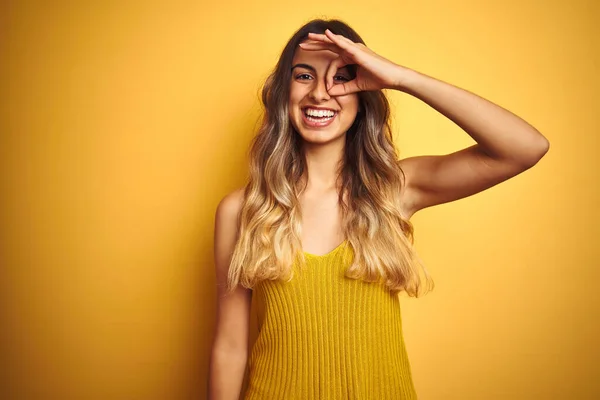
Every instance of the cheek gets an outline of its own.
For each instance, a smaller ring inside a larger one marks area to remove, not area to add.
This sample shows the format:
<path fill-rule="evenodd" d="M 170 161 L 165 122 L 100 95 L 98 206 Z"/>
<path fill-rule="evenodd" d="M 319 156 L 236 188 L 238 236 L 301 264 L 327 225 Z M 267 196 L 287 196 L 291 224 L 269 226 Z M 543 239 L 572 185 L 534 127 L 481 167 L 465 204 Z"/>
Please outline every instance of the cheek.
<path fill-rule="evenodd" d="M 340 105 L 345 109 L 355 111 L 353 110 L 358 110 L 358 104 L 359 102 L 358 97 L 355 96 L 351 98 L 346 98 L 342 102 L 340 98 Z"/>
<path fill-rule="evenodd" d="M 353 117 L 357 114 L 358 110 L 358 104 L 354 103 L 350 103 L 352 104 L 347 104 L 343 105 L 343 108 L 347 116 L 352 117 Z"/>
<path fill-rule="evenodd" d="M 300 101 L 300 97 L 296 94 L 298 93 L 290 93 L 289 101 L 289 105 L 290 109 L 298 107 Z"/>

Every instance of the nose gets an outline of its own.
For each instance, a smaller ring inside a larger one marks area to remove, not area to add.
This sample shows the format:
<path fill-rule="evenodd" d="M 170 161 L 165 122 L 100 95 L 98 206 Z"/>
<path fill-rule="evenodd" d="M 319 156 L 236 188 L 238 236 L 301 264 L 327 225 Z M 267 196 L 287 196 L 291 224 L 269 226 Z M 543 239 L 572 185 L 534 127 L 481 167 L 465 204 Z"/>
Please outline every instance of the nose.
<path fill-rule="evenodd" d="M 315 79 L 315 83 L 312 89 L 309 94 L 311 98 L 318 102 L 320 102 L 331 99 L 326 87 L 326 82 L 324 78 L 319 80 Z"/>

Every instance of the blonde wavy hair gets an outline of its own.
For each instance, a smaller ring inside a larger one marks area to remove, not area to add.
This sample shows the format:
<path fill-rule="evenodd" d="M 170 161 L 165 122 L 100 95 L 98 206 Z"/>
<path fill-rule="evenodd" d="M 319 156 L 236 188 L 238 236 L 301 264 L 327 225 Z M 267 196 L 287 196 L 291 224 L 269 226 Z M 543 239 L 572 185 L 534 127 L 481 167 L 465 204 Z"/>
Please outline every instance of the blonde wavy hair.
<path fill-rule="evenodd" d="M 288 107 L 292 61 L 297 45 L 308 38 L 308 32 L 324 33 L 326 29 L 360 43 L 365 43 L 356 32 L 342 21 L 317 19 L 309 22 L 298 30 L 287 43 L 273 71 L 268 77 L 262 89 L 264 113 L 260 127 L 250 146 L 248 181 L 244 189 L 244 198 L 238 220 L 239 237 L 234 250 L 229 268 L 227 289 L 230 293 L 239 284 L 247 288 L 253 288 L 262 280 L 293 279 L 293 262 L 306 263 L 301 241 L 301 210 L 298 197 L 306 187 L 301 180 L 307 167 L 302 148 L 302 139 L 291 124 Z M 338 167 L 339 199 L 344 235 L 354 254 L 353 261 L 346 271 L 345 277 L 384 284 L 393 295 L 405 291 L 409 296 L 419 297 L 424 282 L 420 272 L 424 274 L 426 289 L 434 289 L 433 281 L 413 247 L 414 240 L 412 224 L 401 215 L 400 196 L 403 187 L 404 177 L 392 139 L 389 102 L 382 90 L 358 93 L 362 109 L 346 134 L 345 153 Z"/>

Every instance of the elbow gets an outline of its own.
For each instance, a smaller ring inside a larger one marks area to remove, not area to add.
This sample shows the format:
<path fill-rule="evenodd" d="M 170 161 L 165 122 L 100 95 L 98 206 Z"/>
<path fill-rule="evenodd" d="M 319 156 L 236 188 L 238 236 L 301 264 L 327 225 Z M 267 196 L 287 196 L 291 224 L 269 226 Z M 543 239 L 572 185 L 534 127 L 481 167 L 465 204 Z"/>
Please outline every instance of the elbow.
<path fill-rule="evenodd" d="M 532 159 L 533 157 L 533 162 L 532 166 L 538 163 L 546 154 L 549 150 L 550 145 L 548 139 L 547 140 L 544 136 L 540 136 L 539 143 L 535 145 L 534 149 L 532 152 L 533 154 Z"/>
<path fill-rule="evenodd" d="M 532 167 L 538 163 L 546 154 L 549 150 L 550 145 L 548 140 L 543 136 L 539 135 L 541 136 L 538 138 L 529 145 L 527 150 L 525 154 L 521 159 L 521 164 L 524 169 L 528 169 Z"/>

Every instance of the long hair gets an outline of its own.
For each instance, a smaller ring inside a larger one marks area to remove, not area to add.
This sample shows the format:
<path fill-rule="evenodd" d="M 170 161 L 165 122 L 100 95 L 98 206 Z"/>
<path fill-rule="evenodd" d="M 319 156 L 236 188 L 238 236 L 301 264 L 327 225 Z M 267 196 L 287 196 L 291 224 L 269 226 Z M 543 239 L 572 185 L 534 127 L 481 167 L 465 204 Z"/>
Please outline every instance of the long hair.
<path fill-rule="evenodd" d="M 298 198 L 306 186 L 301 187 L 301 179 L 307 167 L 302 150 L 302 139 L 291 124 L 289 113 L 289 103 L 292 59 L 299 43 L 307 39 L 309 32 L 324 33 L 326 29 L 346 37 L 355 42 L 365 44 L 361 37 L 343 21 L 316 19 L 301 27 L 287 43 L 273 71 L 267 78 L 262 90 L 264 113 L 260 127 L 250 146 L 248 181 L 244 189 L 244 198 L 238 218 L 238 237 L 229 267 L 227 289 L 230 293 L 238 284 L 251 289 L 262 280 L 293 279 L 293 262 L 306 263 L 300 237 L 302 216 Z M 413 247 L 414 240 L 412 224 L 401 215 L 400 196 L 403 189 L 404 177 L 392 139 L 389 102 L 382 90 L 357 92 L 362 109 L 346 134 L 345 151 L 336 171 L 339 184 L 339 201 L 344 235 L 354 254 L 353 261 L 344 275 L 349 278 L 385 284 L 393 295 L 404 291 L 410 296 L 419 297 L 419 289 L 423 287 L 420 270 L 433 290 L 433 282 Z"/>

